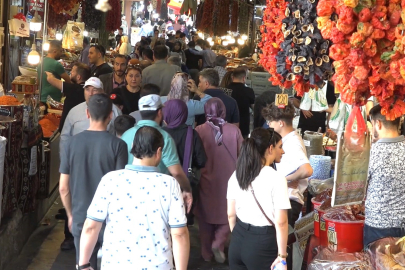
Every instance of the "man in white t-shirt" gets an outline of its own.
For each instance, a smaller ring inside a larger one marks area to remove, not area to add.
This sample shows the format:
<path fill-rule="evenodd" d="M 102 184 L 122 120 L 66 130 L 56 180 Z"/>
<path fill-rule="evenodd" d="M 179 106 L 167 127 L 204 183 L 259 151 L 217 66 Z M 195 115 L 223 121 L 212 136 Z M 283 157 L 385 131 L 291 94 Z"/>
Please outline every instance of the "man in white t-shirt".
<path fill-rule="evenodd" d="M 290 103 L 283 109 L 278 107 L 273 103 L 263 109 L 262 113 L 268 124 L 272 128 L 282 136 L 283 148 L 285 153 L 282 158 L 280 163 L 276 165 L 276 169 L 286 177 L 288 184 L 288 190 L 292 209 L 288 212 L 289 224 L 293 227 L 300 214 L 302 207 L 304 204 L 304 198 L 303 194 L 307 188 L 308 184 L 308 179 L 306 179 L 312 175 L 313 170 L 309 163 L 303 141 L 300 135 L 293 129 L 292 123 L 295 113 L 294 104 Z"/>
<path fill-rule="evenodd" d="M 101 180 L 88 211 L 81 237 L 81 243 L 79 269 L 90 270 L 89 260 L 102 224 L 106 221 L 106 227 L 104 237 L 102 265 L 102 270 L 131 269 L 156 269 L 165 270 L 174 269 L 173 257 L 177 270 L 187 270 L 190 246 L 184 202 L 179 184 L 173 177 L 159 173 L 157 166 L 160 162 L 164 143 L 163 137 L 157 129 L 147 126 L 139 128 L 135 136 L 131 153 L 134 157 L 133 165 L 127 165 L 124 170 L 114 171 L 105 175 Z"/>

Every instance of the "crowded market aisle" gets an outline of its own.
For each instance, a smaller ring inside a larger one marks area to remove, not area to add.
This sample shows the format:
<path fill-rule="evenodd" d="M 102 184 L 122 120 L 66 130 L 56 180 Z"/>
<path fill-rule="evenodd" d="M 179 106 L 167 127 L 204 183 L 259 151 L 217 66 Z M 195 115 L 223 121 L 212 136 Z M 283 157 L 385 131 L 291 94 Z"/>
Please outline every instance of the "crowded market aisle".
<path fill-rule="evenodd" d="M 60 244 L 64 238 L 64 223 L 55 219 L 55 217 L 62 204 L 59 198 L 53 205 L 44 218 L 25 246 L 19 257 L 10 264 L 6 270 L 70 270 L 75 269 L 75 250 L 65 251 L 60 251 Z M 198 234 L 198 225 L 196 224 L 189 228 L 190 236 L 190 243 L 191 249 L 188 269 L 193 270 L 227 270 L 230 268 L 225 264 L 219 264 L 215 262 L 206 262 L 200 258 L 200 246 Z"/>

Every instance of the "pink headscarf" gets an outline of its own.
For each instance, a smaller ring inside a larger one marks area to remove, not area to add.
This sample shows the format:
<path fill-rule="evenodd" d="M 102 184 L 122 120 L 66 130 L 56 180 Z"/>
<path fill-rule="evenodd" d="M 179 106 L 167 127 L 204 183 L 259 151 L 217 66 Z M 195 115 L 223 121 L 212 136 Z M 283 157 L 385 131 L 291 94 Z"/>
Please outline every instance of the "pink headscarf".
<path fill-rule="evenodd" d="M 206 103 L 204 107 L 207 122 L 206 123 L 213 129 L 215 137 L 215 140 L 218 145 L 222 145 L 223 126 L 227 122 L 224 120 L 226 116 L 226 108 L 224 104 L 221 99 L 217 98 L 213 98 L 209 99 Z"/>
<path fill-rule="evenodd" d="M 174 75 L 174 76 L 171 83 L 171 89 L 169 93 L 167 98 L 168 100 L 175 99 L 180 99 L 184 101 L 186 104 L 189 100 L 189 91 L 187 85 L 189 78 L 190 78 L 188 74 L 184 73 L 178 73 Z"/>

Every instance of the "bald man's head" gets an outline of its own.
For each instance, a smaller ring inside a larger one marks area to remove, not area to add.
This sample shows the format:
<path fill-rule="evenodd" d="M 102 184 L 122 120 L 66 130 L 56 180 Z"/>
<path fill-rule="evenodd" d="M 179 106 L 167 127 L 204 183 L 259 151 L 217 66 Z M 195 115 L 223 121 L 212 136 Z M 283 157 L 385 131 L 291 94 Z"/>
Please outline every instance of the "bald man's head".
<path fill-rule="evenodd" d="M 153 64 L 152 63 L 150 60 L 143 60 L 139 62 L 141 63 L 140 64 L 142 68 L 143 69 Z"/>

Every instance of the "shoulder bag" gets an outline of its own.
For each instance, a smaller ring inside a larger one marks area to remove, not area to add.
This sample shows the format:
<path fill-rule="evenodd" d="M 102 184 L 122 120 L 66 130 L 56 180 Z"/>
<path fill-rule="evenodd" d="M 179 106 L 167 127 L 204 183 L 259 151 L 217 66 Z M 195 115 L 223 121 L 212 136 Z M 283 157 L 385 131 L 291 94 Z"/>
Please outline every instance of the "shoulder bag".
<path fill-rule="evenodd" d="M 267 216 L 257 199 L 254 192 L 252 185 L 250 185 L 251 191 L 254 198 L 256 202 L 262 213 L 270 224 L 271 225 L 274 227 L 275 227 L 275 225 L 273 221 L 271 221 L 271 219 Z"/>
<path fill-rule="evenodd" d="M 185 148 L 183 160 L 183 170 L 188 178 L 190 182 L 190 185 L 193 187 L 198 185 L 199 181 L 195 175 L 192 166 L 192 161 L 194 145 L 193 136 L 193 128 L 189 125 L 187 132 L 185 144 Z"/>

